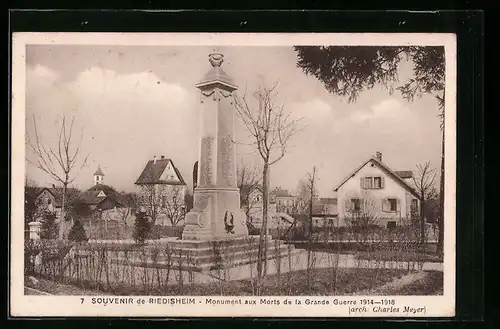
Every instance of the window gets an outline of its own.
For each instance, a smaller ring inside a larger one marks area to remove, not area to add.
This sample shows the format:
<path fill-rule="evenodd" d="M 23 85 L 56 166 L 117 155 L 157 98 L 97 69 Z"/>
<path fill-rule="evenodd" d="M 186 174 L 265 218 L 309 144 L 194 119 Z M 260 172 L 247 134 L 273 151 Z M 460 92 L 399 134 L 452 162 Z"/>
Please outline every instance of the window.
<path fill-rule="evenodd" d="M 418 199 L 412 199 L 411 204 L 412 211 L 417 211 L 418 209 Z"/>
<path fill-rule="evenodd" d="M 50 205 L 51 205 L 52 201 L 49 197 L 47 200 L 47 204 Z"/>
<path fill-rule="evenodd" d="M 397 199 L 392 198 L 388 198 L 390 199 L 387 199 L 389 204 L 389 210 L 392 211 L 397 211 Z"/>
<path fill-rule="evenodd" d="M 371 176 L 367 177 L 362 177 L 361 180 L 361 188 L 364 189 L 378 189 L 383 188 L 383 181 L 382 177 L 374 177 Z"/>
<path fill-rule="evenodd" d="M 388 221 L 387 224 L 387 228 L 391 230 L 396 228 L 396 221 Z"/>
<path fill-rule="evenodd" d="M 353 212 L 354 211 L 360 211 L 361 209 L 360 199 L 351 199 L 351 204 Z"/>

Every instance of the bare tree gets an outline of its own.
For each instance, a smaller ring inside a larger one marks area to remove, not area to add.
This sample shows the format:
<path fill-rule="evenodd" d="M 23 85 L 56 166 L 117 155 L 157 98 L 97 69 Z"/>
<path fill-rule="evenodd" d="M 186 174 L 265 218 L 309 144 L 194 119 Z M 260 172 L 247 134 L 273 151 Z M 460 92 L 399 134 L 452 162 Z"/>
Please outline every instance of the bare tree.
<path fill-rule="evenodd" d="M 75 180 L 81 170 L 87 162 L 89 154 L 82 158 L 80 153 L 83 136 L 83 126 L 82 128 L 80 141 L 75 143 L 73 136 L 74 120 L 74 116 L 68 126 L 68 124 L 65 116 L 63 116 L 59 133 L 57 146 L 53 147 L 47 144 L 45 144 L 38 129 L 35 116 L 33 115 L 34 138 L 26 134 L 26 139 L 27 145 L 35 159 L 31 160 L 27 158 L 28 163 L 29 163 L 42 171 L 57 182 L 61 183 L 63 188 L 59 230 L 59 239 L 63 240 L 64 236 L 65 211 L 68 186 Z"/>
<path fill-rule="evenodd" d="M 425 239 L 425 219 L 426 201 L 436 198 L 438 193 L 435 187 L 436 174 L 436 170 L 432 168 L 430 162 L 426 162 L 423 164 L 417 164 L 417 171 L 416 175 L 413 179 L 414 187 L 419 195 L 420 199 L 420 209 L 419 213 L 420 223 L 420 243 L 424 245 Z"/>
<path fill-rule="evenodd" d="M 287 151 L 291 137 L 298 132 L 298 120 L 290 119 L 290 113 L 285 110 L 284 104 L 277 104 L 276 99 L 278 95 L 277 91 L 278 81 L 270 87 L 264 86 L 258 86 L 257 90 L 253 95 L 257 101 L 257 106 L 250 105 L 246 93 L 242 96 L 235 95 L 235 105 L 240 118 L 250 135 L 263 163 L 262 169 L 263 185 L 263 212 L 262 225 L 259 240 L 257 278 L 259 283 L 262 276 L 263 254 L 267 264 L 267 239 L 264 238 L 267 234 L 269 190 L 269 171 L 271 166 L 276 163 L 284 157 Z"/>
<path fill-rule="evenodd" d="M 306 187 L 308 195 L 308 237 L 309 247 L 307 251 L 307 286 L 310 291 L 313 279 L 313 271 L 316 264 L 316 255 L 313 250 L 314 235 L 313 224 L 313 204 L 317 194 L 316 186 L 315 185 L 317 177 L 316 174 L 316 168 L 314 165 L 312 172 L 307 173 Z"/>
<path fill-rule="evenodd" d="M 185 199 L 184 188 L 181 186 L 173 186 L 165 190 L 162 196 L 162 211 L 167 217 L 172 227 L 176 227 L 180 221 L 184 220 L 186 213 Z"/>
<path fill-rule="evenodd" d="M 152 224 L 154 225 L 160 217 L 167 217 L 172 227 L 175 227 L 185 216 L 184 187 L 159 184 L 145 184 L 140 186 L 141 188 L 141 192 L 138 199 L 138 205 L 146 214 Z"/>
<path fill-rule="evenodd" d="M 252 211 L 260 201 L 262 195 L 260 184 L 262 180 L 260 176 L 259 169 L 258 167 L 249 165 L 248 163 L 241 162 L 236 171 L 238 188 L 240 191 L 240 206 L 244 211 L 248 222 L 248 219 L 251 215 L 254 212 Z M 258 191 L 258 197 L 256 198 L 251 195 L 257 189 Z"/>
<path fill-rule="evenodd" d="M 259 169 L 246 163 L 241 162 L 237 169 L 237 185 L 239 189 L 240 193 L 240 200 L 241 206 L 244 210 L 248 220 L 248 218 L 252 208 L 257 201 L 250 197 L 255 188 L 258 188 L 261 181 L 259 174 Z"/>
<path fill-rule="evenodd" d="M 312 172 L 308 172 L 307 175 L 307 187 L 309 194 L 309 236 L 310 240 L 312 239 L 313 231 L 313 204 L 314 200 L 317 195 L 317 191 L 315 186 L 316 178 L 316 168 L 314 165 Z"/>
<path fill-rule="evenodd" d="M 122 229 L 123 236 L 126 236 L 129 228 L 129 221 L 131 217 L 134 212 L 134 209 L 128 205 L 123 205 L 104 212 L 103 218 L 104 216 L 105 223 L 112 222 L 118 222 Z"/>
<path fill-rule="evenodd" d="M 345 208 L 345 222 L 350 234 L 354 237 L 355 241 L 363 245 L 367 242 L 371 227 L 377 223 L 378 219 L 378 213 L 375 200 L 370 196 L 368 192 L 364 192 L 359 195 L 353 195 L 345 201 L 344 210 Z"/>

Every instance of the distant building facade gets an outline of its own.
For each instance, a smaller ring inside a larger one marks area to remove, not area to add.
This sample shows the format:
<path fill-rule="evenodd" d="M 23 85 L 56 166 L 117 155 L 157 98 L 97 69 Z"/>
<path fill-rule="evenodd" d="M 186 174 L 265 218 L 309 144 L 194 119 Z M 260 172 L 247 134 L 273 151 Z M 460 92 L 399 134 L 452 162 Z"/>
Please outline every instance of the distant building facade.
<path fill-rule="evenodd" d="M 337 193 L 339 224 L 341 226 L 347 226 L 346 219 L 361 218 L 359 217 L 370 218 L 373 222 L 373 224 L 385 227 L 393 227 L 407 223 L 412 216 L 417 216 L 419 209 L 419 196 L 411 184 L 412 175 L 412 171 L 394 171 L 382 162 L 382 154 L 378 151 L 375 156 L 369 158 L 345 178 L 340 183 L 335 189 Z"/>
<path fill-rule="evenodd" d="M 160 225 L 167 226 L 171 225 L 171 219 L 169 214 L 175 213 L 176 217 L 180 212 L 186 212 L 185 197 L 187 190 L 187 186 L 180 172 L 176 167 L 171 159 L 162 156 L 158 158 L 155 156 L 153 160 L 149 160 L 140 175 L 135 184 L 141 188 L 141 194 L 140 209 L 150 214 L 155 213 L 155 224 Z M 180 226 L 185 224 L 183 219 L 176 224 Z"/>

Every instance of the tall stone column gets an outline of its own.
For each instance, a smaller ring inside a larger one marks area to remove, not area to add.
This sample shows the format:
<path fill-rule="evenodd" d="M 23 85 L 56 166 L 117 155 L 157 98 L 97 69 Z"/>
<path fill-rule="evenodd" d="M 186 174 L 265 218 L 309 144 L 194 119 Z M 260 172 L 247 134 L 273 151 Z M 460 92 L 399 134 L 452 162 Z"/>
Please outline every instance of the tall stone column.
<path fill-rule="evenodd" d="M 233 94 L 237 87 L 232 80 L 222 69 L 223 57 L 221 53 L 215 51 L 209 55 L 209 61 L 212 67 L 204 77 L 201 82 L 196 85 L 200 92 L 201 116 L 201 135 L 197 185 L 194 191 L 194 207 L 186 216 L 186 224 L 182 236 L 182 240 L 212 240 L 236 237 L 247 236 L 246 216 L 240 208 L 240 197 L 236 178 L 235 143 L 235 108 Z"/>

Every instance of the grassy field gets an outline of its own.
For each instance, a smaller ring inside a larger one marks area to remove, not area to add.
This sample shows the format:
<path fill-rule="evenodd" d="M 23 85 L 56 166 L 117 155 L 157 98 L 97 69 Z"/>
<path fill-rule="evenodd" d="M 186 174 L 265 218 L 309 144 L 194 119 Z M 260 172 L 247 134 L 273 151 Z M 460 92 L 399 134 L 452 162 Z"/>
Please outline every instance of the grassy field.
<path fill-rule="evenodd" d="M 433 271 L 429 271 L 424 273 L 427 274 L 421 279 L 404 286 L 400 287 L 395 293 L 397 295 L 443 295 L 443 272 Z"/>
<path fill-rule="evenodd" d="M 304 270 L 268 276 L 263 282 L 261 295 L 273 296 L 286 295 L 290 296 L 311 295 L 349 295 L 383 286 L 405 275 L 408 271 L 393 269 L 338 268 L 336 272 L 329 268 L 320 268 L 312 270 L 309 274 Z M 45 279 L 39 279 L 38 285 L 33 285 L 27 280 L 27 286 L 56 295 L 97 295 L 101 294 L 114 295 L 137 295 L 141 294 L 170 296 L 181 295 L 197 296 L 210 295 L 243 296 L 252 296 L 255 291 L 255 283 L 250 280 L 224 281 L 215 280 L 209 283 L 197 284 L 172 285 L 160 291 L 143 291 L 137 286 L 135 290 L 130 287 L 117 287 L 112 291 L 100 291 L 96 289 L 86 289 L 71 285 L 61 284 Z M 413 294 L 412 292 L 425 291 L 436 290 L 435 286 L 442 286 L 442 272 L 441 280 L 435 275 L 429 278 L 429 282 L 422 282 L 405 289 L 401 294 Z"/>
<path fill-rule="evenodd" d="M 369 260 L 388 261 L 418 262 L 443 262 L 443 257 L 433 253 L 428 253 L 412 251 L 375 251 L 371 252 L 353 252 L 353 253 L 357 259 Z"/>

